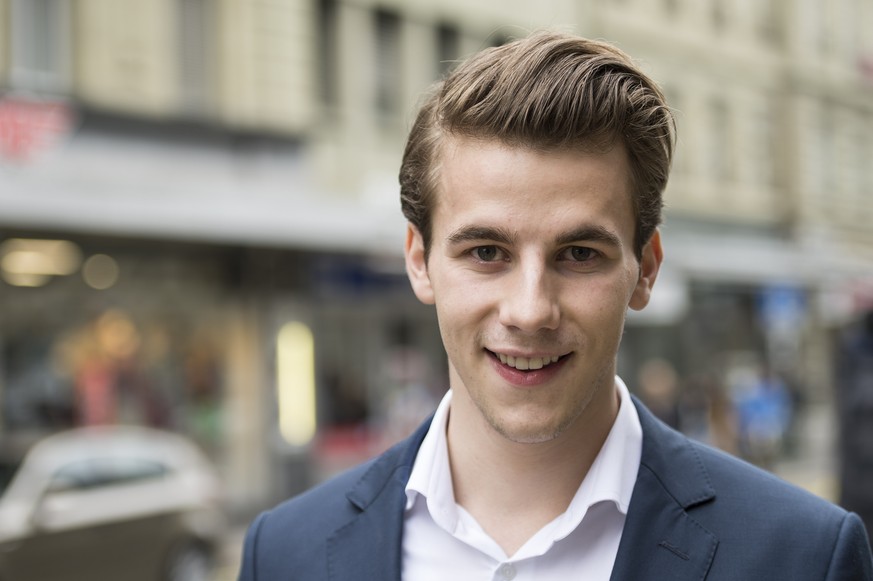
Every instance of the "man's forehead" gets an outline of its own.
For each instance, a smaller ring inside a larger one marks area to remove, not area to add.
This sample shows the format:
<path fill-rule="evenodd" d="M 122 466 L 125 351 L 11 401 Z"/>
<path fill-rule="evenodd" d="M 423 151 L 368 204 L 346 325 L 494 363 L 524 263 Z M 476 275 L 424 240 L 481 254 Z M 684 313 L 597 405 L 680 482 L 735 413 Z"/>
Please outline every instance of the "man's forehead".
<path fill-rule="evenodd" d="M 634 178 L 627 150 L 620 142 L 605 150 L 580 147 L 556 147 L 542 148 L 530 145 L 507 143 L 499 139 L 448 135 L 440 148 L 440 153 L 434 166 L 433 201 L 436 202 L 443 197 L 448 188 L 468 190 L 469 179 L 481 177 L 487 184 L 491 179 L 500 180 L 508 174 L 523 180 L 543 166 L 556 162 L 558 168 L 553 175 L 556 181 L 563 176 L 569 179 L 578 179 L 582 174 L 589 178 L 602 180 L 604 185 L 610 189 L 619 190 L 630 200 L 634 193 Z M 572 166 L 568 173 L 563 170 Z M 506 160 L 512 160 L 507 167 Z M 591 163 L 595 159 L 600 163 Z"/>
<path fill-rule="evenodd" d="M 523 237 L 534 237 L 541 243 L 567 244 L 576 241 L 597 242 L 606 245 L 623 246 L 625 236 L 631 236 L 636 221 L 631 194 L 628 160 L 624 148 L 593 152 L 576 148 L 558 148 L 550 150 L 507 144 L 499 140 L 460 136 L 447 136 L 432 207 L 434 224 L 442 231 L 441 237 L 449 243 L 473 239 L 512 243 Z"/>
<path fill-rule="evenodd" d="M 629 152 L 621 140 L 614 140 L 608 146 L 592 142 L 577 145 L 547 146 L 534 143 L 519 143 L 509 142 L 493 137 L 484 137 L 449 134 L 443 135 L 433 167 L 434 187 L 433 193 L 437 199 L 445 186 L 446 166 L 454 167 L 480 152 L 500 152 L 511 155 L 533 154 L 545 160 L 558 158 L 571 159 L 610 158 L 620 171 L 627 186 L 628 192 L 631 196 L 634 190 L 634 177 Z M 487 171 L 487 166 L 482 166 L 480 171 Z"/>

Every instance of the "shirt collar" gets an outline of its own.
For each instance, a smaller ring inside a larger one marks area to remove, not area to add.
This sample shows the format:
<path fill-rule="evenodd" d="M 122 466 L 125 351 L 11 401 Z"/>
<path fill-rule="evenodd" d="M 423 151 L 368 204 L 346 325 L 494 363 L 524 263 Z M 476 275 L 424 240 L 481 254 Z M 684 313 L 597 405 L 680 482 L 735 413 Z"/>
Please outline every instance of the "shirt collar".
<path fill-rule="evenodd" d="M 452 391 L 448 390 L 438 406 L 428 431 L 418 451 L 406 488 L 407 501 L 405 509 L 410 510 L 419 495 L 426 499 L 428 509 L 433 519 L 447 530 L 452 531 L 457 524 L 458 516 L 450 470 L 446 433 Z"/>
<path fill-rule="evenodd" d="M 615 382 L 620 399 L 620 405 L 616 419 L 604 443 L 565 513 L 553 522 L 555 540 L 563 538 L 571 533 L 581 522 L 590 507 L 602 502 L 611 502 L 621 514 L 626 515 L 638 473 L 642 451 L 642 429 L 638 415 L 625 383 L 617 376 Z"/>
<path fill-rule="evenodd" d="M 620 405 L 616 419 L 603 445 L 566 512 L 552 523 L 555 539 L 565 537 L 580 524 L 589 507 L 601 502 L 612 502 L 621 513 L 626 515 L 639 468 L 642 448 L 642 431 L 639 418 L 626 385 L 616 376 L 615 384 L 620 397 Z M 450 389 L 438 406 L 429 429 L 418 452 L 406 489 L 407 500 L 406 509 L 410 510 L 419 496 L 424 498 L 432 518 L 447 531 L 454 531 L 458 521 L 458 508 L 455 502 L 448 456 L 446 429 L 451 399 Z"/>

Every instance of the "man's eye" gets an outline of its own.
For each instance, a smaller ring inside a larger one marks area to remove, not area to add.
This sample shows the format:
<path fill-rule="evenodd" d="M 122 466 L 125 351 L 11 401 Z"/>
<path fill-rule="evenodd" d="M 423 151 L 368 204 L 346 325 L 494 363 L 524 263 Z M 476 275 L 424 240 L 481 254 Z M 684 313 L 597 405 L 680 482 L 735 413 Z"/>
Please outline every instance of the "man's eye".
<path fill-rule="evenodd" d="M 594 250 L 590 248 L 574 246 L 566 250 L 566 255 L 568 259 L 579 262 L 584 262 L 595 258 L 596 254 Z"/>
<path fill-rule="evenodd" d="M 482 246 L 474 249 L 473 253 L 476 258 L 484 262 L 490 262 L 496 260 L 500 254 L 496 246 Z"/>

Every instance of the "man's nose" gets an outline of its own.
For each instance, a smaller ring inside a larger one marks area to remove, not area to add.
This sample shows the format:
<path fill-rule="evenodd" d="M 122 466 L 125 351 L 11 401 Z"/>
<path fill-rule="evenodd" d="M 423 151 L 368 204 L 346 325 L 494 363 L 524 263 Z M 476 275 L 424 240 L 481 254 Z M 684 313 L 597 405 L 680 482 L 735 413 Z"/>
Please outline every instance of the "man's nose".
<path fill-rule="evenodd" d="M 503 299 L 500 306 L 499 319 L 504 326 L 531 333 L 546 329 L 553 330 L 557 328 L 560 318 L 560 312 L 557 294 L 557 281 L 552 279 L 544 265 L 530 265 L 526 266 L 517 266 L 512 276 L 508 277 L 506 288 L 503 289 Z"/>

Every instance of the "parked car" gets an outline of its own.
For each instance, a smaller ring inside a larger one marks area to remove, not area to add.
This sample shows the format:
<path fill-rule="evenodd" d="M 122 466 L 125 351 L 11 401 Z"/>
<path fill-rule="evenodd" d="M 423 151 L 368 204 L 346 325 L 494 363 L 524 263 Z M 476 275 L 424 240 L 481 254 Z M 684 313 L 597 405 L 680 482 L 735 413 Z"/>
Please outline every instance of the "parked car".
<path fill-rule="evenodd" d="M 226 525 L 221 507 L 219 481 L 210 463 L 193 443 L 178 435 L 141 427 L 109 426 L 71 430 L 47 437 L 36 444 L 19 461 L 0 457 L 0 530 L 0 581 L 205 581 L 210 575 L 212 556 Z"/>

